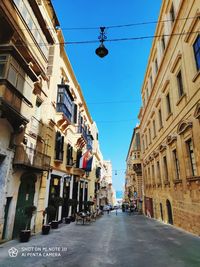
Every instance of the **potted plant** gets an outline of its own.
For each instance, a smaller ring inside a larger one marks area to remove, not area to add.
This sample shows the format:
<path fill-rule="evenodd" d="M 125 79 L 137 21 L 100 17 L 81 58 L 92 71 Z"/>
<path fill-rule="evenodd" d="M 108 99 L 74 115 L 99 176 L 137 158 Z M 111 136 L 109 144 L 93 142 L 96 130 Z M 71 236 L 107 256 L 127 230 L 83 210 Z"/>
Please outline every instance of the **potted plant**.
<path fill-rule="evenodd" d="M 42 234 L 45 235 L 49 234 L 50 228 L 51 227 L 49 223 L 50 222 L 55 218 L 55 216 L 56 210 L 54 206 L 50 205 L 45 209 L 44 213 L 43 211 L 43 216 L 44 218 L 46 214 L 46 223 L 43 223 L 42 230 Z M 42 220 L 45 221 L 45 218 Z"/>
<path fill-rule="evenodd" d="M 36 207 L 34 206 L 27 206 L 24 211 L 24 213 L 26 217 L 26 223 L 25 230 L 21 230 L 20 233 L 20 242 L 28 242 L 30 238 L 31 232 L 31 230 L 27 228 L 31 228 L 30 227 L 31 220 L 33 215 L 36 210 Z"/>
<path fill-rule="evenodd" d="M 59 222 L 58 219 L 58 215 L 59 207 L 63 205 L 63 198 L 59 197 L 55 197 L 53 200 L 53 206 L 55 209 L 56 210 L 54 220 L 51 221 L 51 228 L 53 229 L 57 229 L 58 227 Z"/>

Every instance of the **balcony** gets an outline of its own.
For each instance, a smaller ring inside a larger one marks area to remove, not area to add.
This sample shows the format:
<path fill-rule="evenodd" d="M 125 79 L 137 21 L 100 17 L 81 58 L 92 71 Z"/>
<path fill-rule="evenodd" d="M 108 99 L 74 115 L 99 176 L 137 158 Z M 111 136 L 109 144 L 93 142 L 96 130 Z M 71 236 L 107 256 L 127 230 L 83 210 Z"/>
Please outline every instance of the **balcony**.
<path fill-rule="evenodd" d="M 31 73 L 25 72 L 23 64 L 17 56 L 17 61 L 11 54 L 5 53 L 4 54 L 0 56 L 0 83 L 9 86 L 9 89 L 15 92 L 15 94 L 30 106 L 32 106 L 31 101 L 32 99 L 33 83 L 29 75 Z"/>
<path fill-rule="evenodd" d="M 71 112 L 69 110 L 64 103 L 57 103 L 56 107 L 56 111 L 60 113 L 63 113 L 65 117 L 68 122 L 71 122 L 72 116 Z"/>
<path fill-rule="evenodd" d="M 87 148 L 88 150 L 92 150 L 93 148 L 93 141 L 94 139 L 92 135 L 91 134 L 87 134 Z"/>
<path fill-rule="evenodd" d="M 0 78 L 0 103 L 1 117 L 7 119 L 15 130 L 16 130 L 22 125 L 24 125 L 28 123 L 28 119 L 23 116 L 20 111 L 21 109 L 22 100 L 12 86 L 7 80 L 1 80 Z"/>
<path fill-rule="evenodd" d="M 77 141 L 76 146 L 80 149 L 81 149 L 86 145 L 87 145 L 88 140 L 88 136 L 86 132 L 84 127 L 81 125 L 79 125 L 77 129 Z"/>
<path fill-rule="evenodd" d="M 65 84 L 60 84 L 62 85 L 58 85 L 57 102 L 56 106 L 56 110 L 59 116 L 57 124 L 61 127 L 63 131 L 68 127 L 68 125 L 72 123 L 73 104 L 73 100 L 74 100 L 69 89 L 69 86 Z M 60 116 L 61 114 L 61 118 Z"/>
<path fill-rule="evenodd" d="M 133 164 L 133 168 L 134 172 L 136 172 L 137 175 L 141 175 L 142 173 L 142 168 L 140 162 L 139 164 L 137 163 L 138 164 Z"/>
<path fill-rule="evenodd" d="M 25 146 L 21 145 L 17 145 L 19 146 L 16 146 L 15 156 L 14 159 L 13 164 L 15 167 L 30 168 L 36 170 L 45 171 L 49 170 L 51 158 L 48 156 L 32 148 Z"/>
<path fill-rule="evenodd" d="M 31 136 L 36 137 L 41 136 L 43 125 L 38 119 L 33 116 L 31 118 L 31 123 L 29 132 Z"/>

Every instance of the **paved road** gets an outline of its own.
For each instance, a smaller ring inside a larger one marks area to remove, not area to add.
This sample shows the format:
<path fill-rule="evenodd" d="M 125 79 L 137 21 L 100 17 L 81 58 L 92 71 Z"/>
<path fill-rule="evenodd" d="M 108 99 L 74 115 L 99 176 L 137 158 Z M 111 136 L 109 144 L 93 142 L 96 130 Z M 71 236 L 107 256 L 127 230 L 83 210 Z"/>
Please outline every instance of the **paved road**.
<path fill-rule="evenodd" d="M 30 242 L 26 243 L 19 243 L 16 241 L 10 241 L 0 246 L 0 267 L 66 267 L 107 267 L 111 266 L 120 267 L 191 267 L 200 267 L 200 238 L 189 234 L 140 215 L 131 216 L 120 212 L 116 217 L 115 212 L 108 215 L 106 214 L 95 222 L 89 225 L 76 225 L 74 222 L 69 225 L 60 225 L 60 229 L 52 230 L 48 236 L 37 235 L 31 238 Z M 13 258 L 8 256 L 8 248 L 15 247 L 19 251 L 17 257 Z"/>

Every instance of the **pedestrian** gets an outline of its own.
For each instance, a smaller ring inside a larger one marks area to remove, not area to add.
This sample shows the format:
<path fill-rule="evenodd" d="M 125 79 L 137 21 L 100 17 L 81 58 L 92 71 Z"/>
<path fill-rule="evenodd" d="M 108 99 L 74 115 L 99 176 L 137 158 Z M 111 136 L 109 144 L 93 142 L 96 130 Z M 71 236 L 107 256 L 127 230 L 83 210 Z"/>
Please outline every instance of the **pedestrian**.
<path fill-rule="evenodd" d="M 96 211 L 97 215 L 99 215 L 99 206 L 97 204 Z"/>
<path fill-rule="evenodd" d="M 111 207 L 107 206 L 107 214 L 111 213 L 110 212 L 110 208 Z"/>
<path fill-rule="evenodd" d="M 118 214 L 118 210 L 116 206 L 116 217 Z"/>

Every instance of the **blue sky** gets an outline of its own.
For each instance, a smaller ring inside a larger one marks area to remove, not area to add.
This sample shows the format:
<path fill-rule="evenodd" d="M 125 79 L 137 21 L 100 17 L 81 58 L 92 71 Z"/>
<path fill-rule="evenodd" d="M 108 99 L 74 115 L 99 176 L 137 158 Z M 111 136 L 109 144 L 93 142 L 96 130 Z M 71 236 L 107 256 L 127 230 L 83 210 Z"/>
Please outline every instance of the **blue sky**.
<path fill-rule="evenodd" d="M 109 55 L 102 59 L 96 56 L 95 51 L 99 44 L 71 44 L 66 45 L 66 50 L 78 81 L 81 86 L 85 99 L 92 117 L 96 121 L 99 131 L 100 147 L 105 159 L 111 159 L 113 167 L 113 184 L 116 190 L 121 190 L 125 179 L 126 158 L 132 134 L 133 129 L 138 121 L 138 114 L 141 104 L 141 88 L 152 42 L 152 38 L 143 40 L 112 42 L 105 42 L 105 45 L 109 51 Z M 129 24 L 132 23 L 154 21 L 158 19 L 161 0 L 148 1 L 144 0 L 137 1 L 131 0 L 122 1 L 116 0 L 103 0 L 99 1 L 89 0 L 69 0 L 65 1 L 57 0 L 52 0 L 62 28 L 79 27 L 94 27 Z M 155 24 L 150 24 L 131 27 L 111 28 L 107 30 L 107 39 L 130 37 L 138 37 L 142 36 L 153 35 L 155 30 Z M 98 40 L 99 33 L 98 29 L 94 30 L 64 30 L 65 41 L 79 41 Z M 117 175 L 114 174 L 117 169 Z"/>

